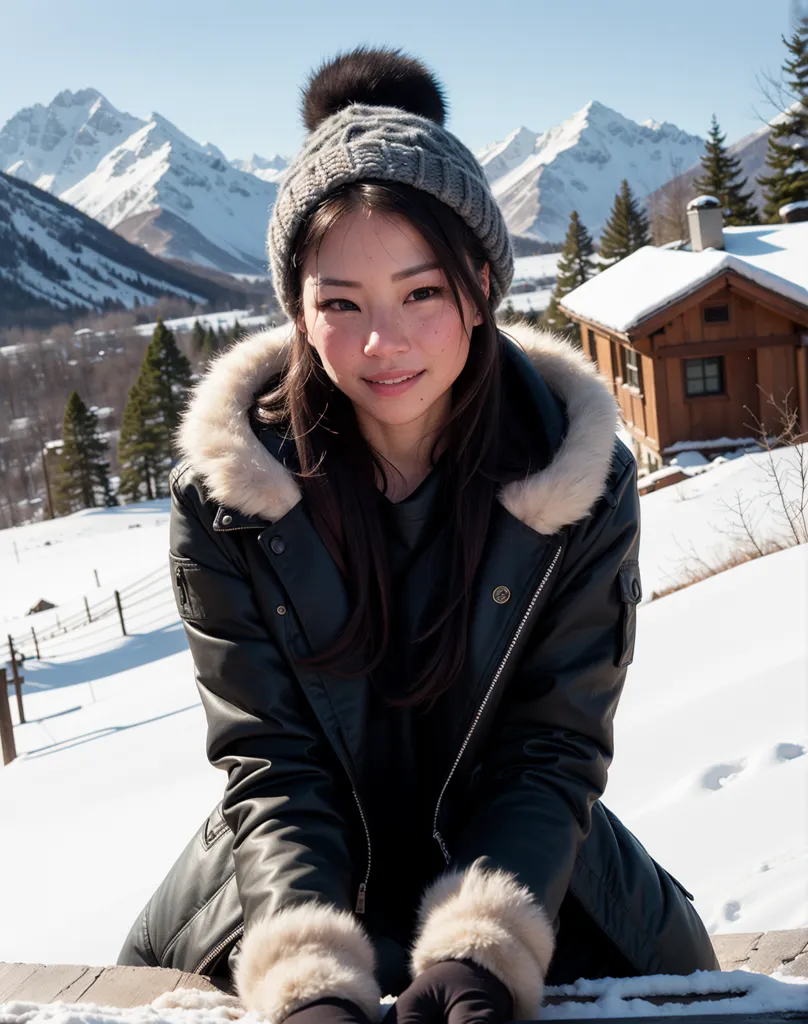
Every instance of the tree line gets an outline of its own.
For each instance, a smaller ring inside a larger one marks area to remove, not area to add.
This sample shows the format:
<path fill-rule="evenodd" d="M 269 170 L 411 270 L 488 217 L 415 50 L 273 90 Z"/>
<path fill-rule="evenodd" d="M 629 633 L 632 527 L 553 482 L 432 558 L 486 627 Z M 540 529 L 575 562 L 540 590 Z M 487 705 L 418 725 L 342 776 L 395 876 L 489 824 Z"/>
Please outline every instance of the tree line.
<path fill-rule="evenodd" d="M 168 478 L 177 456 L 172 442 L 194 378 L 191 362 L 179 348 L 174 334 L 159 317 L 142 360 L 135 382 L 129 390 L 123 413 L 117 455 L 120 470 L 117 489 L 113 492 L 110 481 L 110 445 L 100 429 L 96 410 L 87 406 L 76 389 L 71 392 L 66 405 L 62 429 L 62 442 L 52 484 L 53 511 L 55 515 L 66 515 L 84 508 L 105 507 L 168 496 Z M 190 351 L 204 363 L 241 336 L 242 330 L 237 321 L 230 329 L 205 327 L 197 319 L 191 333 Z"/>

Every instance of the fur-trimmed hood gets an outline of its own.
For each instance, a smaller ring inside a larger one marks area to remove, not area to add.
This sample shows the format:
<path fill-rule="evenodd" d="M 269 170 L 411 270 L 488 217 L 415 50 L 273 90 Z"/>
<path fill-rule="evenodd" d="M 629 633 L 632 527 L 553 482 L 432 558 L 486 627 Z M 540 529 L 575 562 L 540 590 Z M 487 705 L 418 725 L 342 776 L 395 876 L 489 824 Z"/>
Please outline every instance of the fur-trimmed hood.
<path fill-rule="evenodd" d="M 288 324 L 255 334 L 214 356 L 205 374 L 194 387 L 177 432 L 177 444 L 183 456 L 200 476 L 211 499 L 247 515 L 274 521 L 283 517 L 301 498 L 301 490 L 292 473 L 267 450 L 250 426 L 248 413 L 256 395 L 285 362 L 290 329 Z M 549 535 L 587 516 L 606 487 L 617 424 L 617 405 L 606 383 L 583 353 L 559 337 L 524 323 L 501 328 L 521 346 L 535 369 L 566 408 L 567 430 L 550 463 L 541 471 L 502 487 L 499 499 L 510 513 L 540 534 Z"/>

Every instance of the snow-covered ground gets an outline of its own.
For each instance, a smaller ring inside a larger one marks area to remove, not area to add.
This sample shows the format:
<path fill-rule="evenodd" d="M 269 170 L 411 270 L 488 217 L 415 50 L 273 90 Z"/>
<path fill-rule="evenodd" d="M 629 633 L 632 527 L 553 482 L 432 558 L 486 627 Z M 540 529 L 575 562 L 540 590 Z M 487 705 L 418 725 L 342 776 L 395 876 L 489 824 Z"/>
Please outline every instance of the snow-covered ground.
<path fill-rule="evenodd" d="M 19 758 L 0 770 L 0 815 L 5 840 L 0 847 L 0 961 L 114 963 L 130 923 L 222 792 L 225 777 L 205 760 L 205 720 L 194 683 L 191 657 L 175 609 L 167 572 L 168 501 L 159 500 L 0 531 L 0 555 L 5 585 L 0 591 L 2 631 L 20 637 L 82 611 L 84 595 L 92 608 L 123 587 L 127 637 L 123 637 L 114 614 L 43 644 L 41 662 L 30 656 L 24 664 L 26 724 L 14 728 Z M 805 624 L 808 619 L 808 545 L 801 545 L 740 566 L 653 602 L 650 594 L 682 569 L 683 545 L 705 560 L 720 554 L 728 514 L 717 501 L 736 492 L 757 502 L 761 532 L 782 533 L 782 524 L 765 505 L 760 481 L 765 454 L 728 462 L 642 499 L 643 537 L 640 559 L 645 595 L 639 610 L 636 653 L 616 721 L 616 753 L 605 801 L 692 893 L 710 931 L 740 931 L 808 926 L 808 710 Z M 59 604 L 59 608 L 28 617 L 23 612 L 42 597 Z"/>

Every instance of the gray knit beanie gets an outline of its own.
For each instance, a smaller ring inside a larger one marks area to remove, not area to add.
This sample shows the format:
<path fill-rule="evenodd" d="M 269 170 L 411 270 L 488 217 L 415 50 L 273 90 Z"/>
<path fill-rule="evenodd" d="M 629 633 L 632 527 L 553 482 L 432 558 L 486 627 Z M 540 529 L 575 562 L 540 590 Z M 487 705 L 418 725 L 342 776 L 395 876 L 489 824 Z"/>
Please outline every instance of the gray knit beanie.
<path fill-rule="evenodd" d="M 373 178 L 404 183 L 429 193 L 453 209 L 480 239 L 490 264 L 491 305 L 494 309 L 508 292 L 513 274 L 513 251 L 509 231 L 480 164 L 471 151 L 443 126 L 445 108 L 441 85 L 421 62 L 394 50 L 358 48 L 322 65 L 311 77 L 303 92 L 303 121 L 310 133 L 283 177 L 269 225 L 268 249 L 277 297 L 288 316 L 293 317 L 283 271 L 289 261 L 296 233 L 304 219 L 328 193 L 344 183 Z"/>

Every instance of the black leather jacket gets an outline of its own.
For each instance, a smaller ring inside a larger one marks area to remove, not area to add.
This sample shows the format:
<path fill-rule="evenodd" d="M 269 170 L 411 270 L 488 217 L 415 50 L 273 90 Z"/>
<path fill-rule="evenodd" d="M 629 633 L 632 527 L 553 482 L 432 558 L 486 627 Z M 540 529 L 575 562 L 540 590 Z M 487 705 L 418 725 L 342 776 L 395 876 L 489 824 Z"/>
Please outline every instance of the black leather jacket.
<path fill-rule="evenodd" d="M 505 340 L 505 357 L 528 429 L 542 434 L 550 458 L 525 481 L 506 486 L 497 504 L 475 588 L 466 672 L 459 713 L 434 758 L 445 766 L 431 818 L 438 864 L 460 877 L 480 856 L 527 888 L 556 930 L 562 901 L 570 889 L 641 974 L 716 966 L 708 938 L 682 890 L 600 803 L 612 754 L 612 722 L 634 649 L 637 604 L 642 599 L 639 566 L 640 513 L 634 458 L 617 436 L 614 397 L 582 355 L 553 336 L 524 327 L 507 329 L 525 349 Z M 403 988 L 413 936 L 374 915 L 382 888 L 395 884 L 373 860 L 374 837 L 368 825 L 359 770 L 367 720 L 367 679 L 337 679 L 300 667 L 297 656 L 324 648 L 339 632 L 348 610 L 345 586 L 270 438 L 257 437 L 246 422 L 246 409 L 283 357 L 283 347 L 267 332 L 238 344 L 219 360 L 197 390 L 180 436 L 185 456 L 171 475 L 170 565 L 177 606 L 184 623 L 208 722 L 207 757 L 228 774 L 223 800 L 199 830 L 132 928 L 118 963 L 149 963 L 207 974 L 226 971 L 240 952 L 244 923 L 309 902 L 354 914 L 372 940 L 384 992 Z M 434 862 L 411 864 L 422 888 L 435 880 Z"/>

